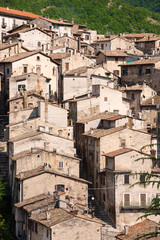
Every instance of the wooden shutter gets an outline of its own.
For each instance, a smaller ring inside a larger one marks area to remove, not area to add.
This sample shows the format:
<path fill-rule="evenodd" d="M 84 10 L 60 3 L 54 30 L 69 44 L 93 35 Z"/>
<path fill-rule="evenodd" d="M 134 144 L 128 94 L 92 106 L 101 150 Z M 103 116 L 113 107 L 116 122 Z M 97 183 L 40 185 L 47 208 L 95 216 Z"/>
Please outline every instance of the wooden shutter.
<path fill-rule="evenodd" d="M 140 197 L 141 205 L 144 206 L 146 205 L 146 194 L 140 194 Z"/>
<path fill-rule="evenodd" d="M 124 194 L 124 206 L 130 206 L 130 194 Z"/>

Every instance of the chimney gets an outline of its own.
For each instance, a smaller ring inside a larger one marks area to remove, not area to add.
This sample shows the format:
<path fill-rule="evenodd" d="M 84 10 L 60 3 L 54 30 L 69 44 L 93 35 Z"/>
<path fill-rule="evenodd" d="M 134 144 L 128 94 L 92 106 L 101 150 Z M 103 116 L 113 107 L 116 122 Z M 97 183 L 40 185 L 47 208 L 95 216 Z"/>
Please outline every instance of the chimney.
<path fill-rule="evenodd" d="M 20 41 L 19 40 L 17 47 L 17 52 L 18 54 L 21 53 L 22 42 Z"/>
<path fill-rule="evenodd" d="M 8 5 L 6 9 L 9 10 L 9 9 Z"/>
<path fill-rule="evenodd" d="M 125 225 L 124 228 L 124 234 L 127 235 L 128 235 L 129 230 L 129 226 Z"/>
<path fill-rule="evenodd" d="M 93 133 L 93 128 L 90 128 L 90 133 L 93 134 L 94 132 Z"/>
<path fill-rule="evenodd" d="M 152 105 L 154 105 L 155 104 L 154 99 L 153 97 L 152 99 Z"/>
<path fill-rule="evenodd" d="M 88 98 L 91 98 L 91 93 L 89 93 L 87 94 Z"/>
<path fill-rule="evenodd" d="M 50 212 L 46 212 L 46 218 L 48 221 L 51 217 L 51 213 Z"/>
<path fill-rule="evenodd" d="M 28 108 L 27 107 L 27 94 L 25 90 L 24 93 L 24 98 L 23 96 L 24 100 L 24 109 Z"/>

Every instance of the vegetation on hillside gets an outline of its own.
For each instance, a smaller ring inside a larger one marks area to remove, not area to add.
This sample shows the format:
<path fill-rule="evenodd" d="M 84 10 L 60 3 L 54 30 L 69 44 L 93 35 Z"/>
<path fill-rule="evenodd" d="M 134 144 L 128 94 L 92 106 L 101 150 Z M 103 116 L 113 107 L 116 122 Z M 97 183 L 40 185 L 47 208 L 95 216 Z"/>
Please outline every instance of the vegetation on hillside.
<path fill-rule="evenodd" d="M 131 4 L 135 6 L 142 7 L 144 7 L 148 9 L 153 11 L 158 12 L 160 13 L 160 1 L 158 0 L 121 0 L 124 2 Z"/>
<path fill-rule="evenodd" d="M 142 7 L 136 7 L 126 3 L 121 2 L 130 2 L 130 0 L 31 0 L 0 0 L 0 6 L 8 6 L 15 9 L 28 11 L 45 16 L 49 16 L 50 18 L 57 19 L 61 17 L 70 21 L 74 18 L 75 23 L 83 24 L 87 24 L 88 28 L 95 29 L 100 33 L 106 34 L 107 33 L 116 34 L 120 33 L 145 32 L 151 32 L 155 33 L 160 34 L 160 14 L 158 13 L 152 12 Z M 135 4 L 139 2 L 150 2 L 145 0 L 142 1 L 138 0 L 134 0 Z M 151 4 L 155 3 L 155 7 L 158 0 L 154 0 Z"/>

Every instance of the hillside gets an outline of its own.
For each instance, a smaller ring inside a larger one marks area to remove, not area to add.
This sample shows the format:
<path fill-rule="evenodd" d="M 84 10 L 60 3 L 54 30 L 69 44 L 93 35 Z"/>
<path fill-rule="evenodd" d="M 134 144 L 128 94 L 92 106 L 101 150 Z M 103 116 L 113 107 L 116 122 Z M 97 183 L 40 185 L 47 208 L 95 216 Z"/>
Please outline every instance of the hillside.
<path fill-rule="evenodd" d="M 133 5 L 134 6 L 143 7 L 148 9 L 152 11 L 160 13 L 160 1 L 158 0 L 122 0 L 122 2 L 128 3 Z"/>
<path fill-rule="evenodd" d="M 125 3 L 122 4 L 122 1 L 126 1 L 129 2 L 130 0 L 31 0 L 6 0 L 4 3 L 4 0 L 0 0 L 0 6 L 8 6 L 15 9 L 28 11 L 46 16 L 49 15 L 50 18 L 59 19 L 57 18 L 61 17 L 70 21 L 73 17 L 76 23 L 83 24 L 87 24 L 89 28 L 98 30 L 99 33 L 107 34 L 108 33 L 115 34 L 127 32 L 129 33 L 134 32 L 151 32 L 155 33 L 160 34 L 160 14 L 150 11 L 144 8 L 138 7 Z M 135 0 L 132 2 L 142 2 L 139 0 Z M 151 2 L 156 2 L 155 0 Z M 145 0 L 141 1 L 144 2 Z M 146 1 L 149 2 L 149 0 Z"/>

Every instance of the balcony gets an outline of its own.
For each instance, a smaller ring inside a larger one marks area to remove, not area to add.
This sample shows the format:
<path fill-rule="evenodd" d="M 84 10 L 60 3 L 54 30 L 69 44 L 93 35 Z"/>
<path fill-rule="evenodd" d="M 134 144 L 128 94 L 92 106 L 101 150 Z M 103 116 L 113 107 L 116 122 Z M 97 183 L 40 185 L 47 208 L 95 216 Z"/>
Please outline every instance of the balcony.
<path fill-rule="evenodd" d="M 1 27 L 4 28 L 8 27 L 7 26 L 7 23 L 2 23 Z"/>
<path fill-rule="evenodd" d="M 150 206 L 151 202 L 149 202 L 145 204 L 146 203 L 142 204 L 138 203 L 125 204 L 124 205 L 121 201 L 120 208 L 121 211 L 126 210 L 132 210 L 130 211 L 135 210 L 145 210 Z"/>

